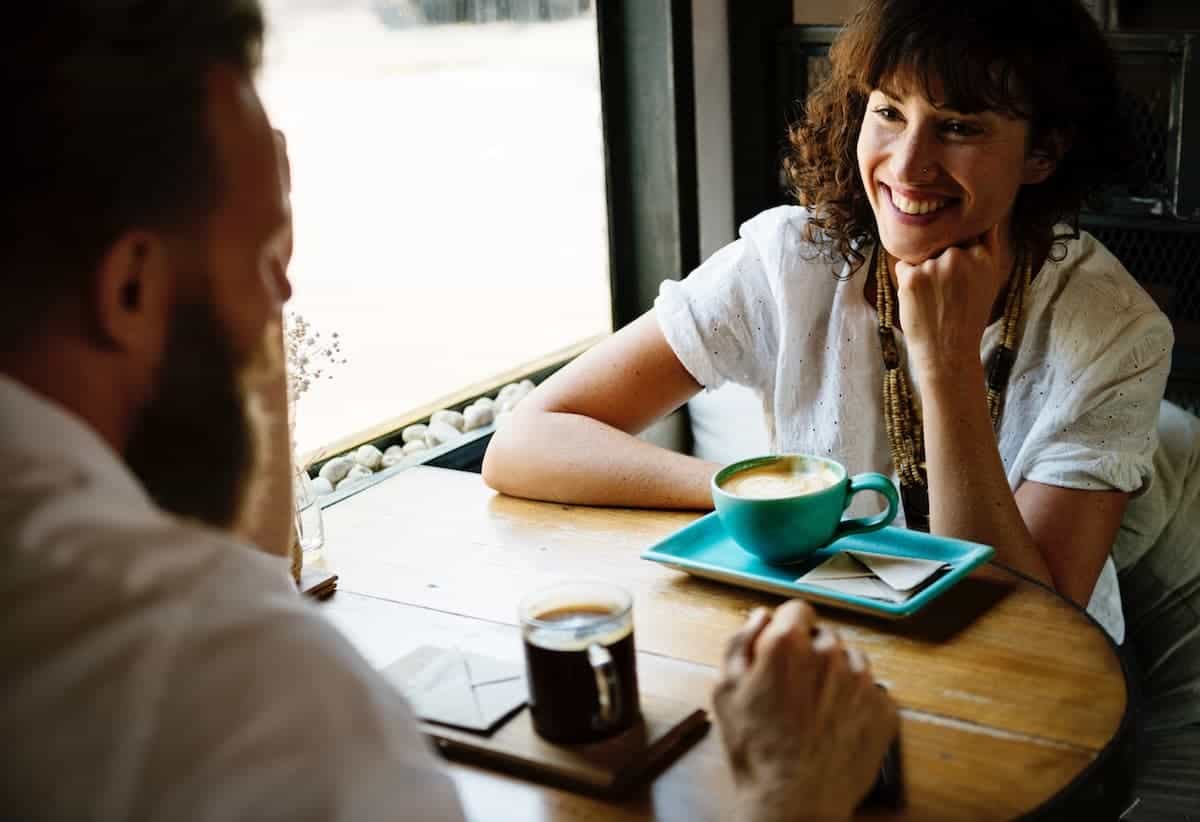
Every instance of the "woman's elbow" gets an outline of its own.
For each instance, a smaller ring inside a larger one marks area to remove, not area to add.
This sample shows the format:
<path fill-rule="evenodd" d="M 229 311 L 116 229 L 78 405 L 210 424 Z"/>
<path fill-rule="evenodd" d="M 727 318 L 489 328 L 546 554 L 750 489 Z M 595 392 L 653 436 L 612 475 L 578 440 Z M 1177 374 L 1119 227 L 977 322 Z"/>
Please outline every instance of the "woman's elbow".
<path fill-rule="evenodd" d="M 497 430 L 493 435 L 485 452 L 482 465 L 482 478 L 489 487 L 500 493 L 512 496 L 525 496 L 527 491 L 522 480 L 523 472 L 529 468 L 527 461 L 520 458 L 521 451 L 528 451 L 521 444 L 521 415 L 514 414 L 503 428 Z"/>
<path fill-rule="evenodd" d="M 508 471 L 507 456 L 504 452 L 503 434 L 498 430 L 492 437 L 484 454 L 481 472 L 483 480 L 490 488 L 501 493 L 509 493 L 506 481 Z"/>

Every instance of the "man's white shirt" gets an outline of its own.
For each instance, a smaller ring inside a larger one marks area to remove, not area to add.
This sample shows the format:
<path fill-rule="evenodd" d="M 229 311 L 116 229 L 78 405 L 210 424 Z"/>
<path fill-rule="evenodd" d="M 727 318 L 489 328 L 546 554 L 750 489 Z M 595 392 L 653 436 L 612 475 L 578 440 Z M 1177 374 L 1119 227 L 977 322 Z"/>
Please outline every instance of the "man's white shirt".
<path fill-rule="evenodd" d="M 285 561 L 239 543 L 225 533 L 182 520 L 158 509 L 115 452 L 84 421 L 0 375 L 0 737 L 6 750 L 0 780 L 3 815 L 24 820 L 354 820 L 365 819 L 461 820 L 463 816 L 452 782 L 440 768 L 403 698 L 294 590 Z"/>

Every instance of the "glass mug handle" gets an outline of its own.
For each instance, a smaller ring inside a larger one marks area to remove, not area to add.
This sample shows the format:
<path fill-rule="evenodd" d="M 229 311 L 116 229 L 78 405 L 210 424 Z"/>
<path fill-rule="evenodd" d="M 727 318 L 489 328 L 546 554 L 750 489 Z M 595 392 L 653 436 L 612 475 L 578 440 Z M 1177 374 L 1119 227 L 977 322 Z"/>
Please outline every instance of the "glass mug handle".
<path fill-rule="evenodd" d="M 594 726 L 599 730 L 607 727 L 619 721 L 623 714 L 623 708 L 616 666 L 608 649 L 599 643 L 592 643 L 588 648 L 588 659 L 594 673 L 599 701 L 599 713 L 593 720 Z"/>

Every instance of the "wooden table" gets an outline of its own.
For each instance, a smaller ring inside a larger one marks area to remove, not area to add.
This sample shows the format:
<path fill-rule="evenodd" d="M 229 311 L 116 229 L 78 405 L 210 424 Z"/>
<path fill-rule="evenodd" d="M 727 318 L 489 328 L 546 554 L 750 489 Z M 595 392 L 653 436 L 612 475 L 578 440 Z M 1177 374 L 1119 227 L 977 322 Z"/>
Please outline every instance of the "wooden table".
<path fill-rule="evenodd" d="M 707 706 L 725 642 L 756 604 L 778 605 L 778 597 L 702 580 L 639 559 L 639 551 L 696 518 L 694 514 L 573 507 L 496 496 L 475 474 L 415 467 L 325 510 L 328 566 L 341 574 L 340 590 L 324 610 L 376 666 L 383 667 L 421 644 L 446 644 L 519 661 L 522 654 L 515 607 L 522 593 L 553 582 L 582 578 L 615 581 L 634 593 L 640 688 Z M 903 818 L 916 820 L 1010 819 L 1040 807 L 1066 792 L 1107 756 L 1126 721 L 1126 683 L 1117 653 L 1101 629 L 1076 608 L 1050 591 L 999 568 L 984 567 L 915 617 L 897 624 L 826 608 L 820 614 L 870 655 L 874 669 L 902 707 L 903 758 L 910 804 Z M 715 729 L 647 788 L 620 803 L 593 799 L 460 765 L 450 766 L 469 814 L 475 819 L 584 820 L 729 820 L 731 781 Z"/>

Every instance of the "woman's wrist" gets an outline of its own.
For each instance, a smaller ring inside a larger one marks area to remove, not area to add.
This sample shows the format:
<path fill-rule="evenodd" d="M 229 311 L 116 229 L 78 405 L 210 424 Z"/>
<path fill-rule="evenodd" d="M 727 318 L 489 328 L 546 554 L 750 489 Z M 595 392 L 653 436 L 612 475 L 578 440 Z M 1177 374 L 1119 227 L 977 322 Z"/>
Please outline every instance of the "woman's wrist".
<path fill-rule="evenodd" d="M 953 394 L 977 389 L 982 390 L 986 385 L 986 377 L 984 368 L 978 357 L 963 357 L 936 355 L 926 357 L 913 357 L 913 374 L 920 386 L 923 397 L 927 402 L 929 393 L 944 391 Z"/>

